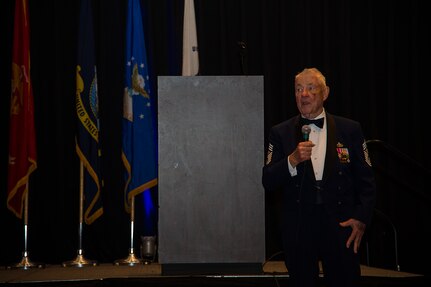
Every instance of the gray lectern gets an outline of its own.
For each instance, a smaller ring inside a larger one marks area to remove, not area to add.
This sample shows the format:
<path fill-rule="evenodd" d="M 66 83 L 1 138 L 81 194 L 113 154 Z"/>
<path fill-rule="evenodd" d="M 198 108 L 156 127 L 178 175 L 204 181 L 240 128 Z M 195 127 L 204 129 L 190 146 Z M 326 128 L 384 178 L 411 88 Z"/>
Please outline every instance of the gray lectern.
<path fill-rule="evenodd" d="M 159 211 L 158 258 L 164 275 L 185 274 L 254 274 L 263 272 L 262 264 L 265 260 L 265 247 L 264 192 L 261 182 L 261 173 L 264 157 L 263 76 L 197 76 L 193 77 L 171 76 L 158 76 L 158 135 L 159 157 Z"/>

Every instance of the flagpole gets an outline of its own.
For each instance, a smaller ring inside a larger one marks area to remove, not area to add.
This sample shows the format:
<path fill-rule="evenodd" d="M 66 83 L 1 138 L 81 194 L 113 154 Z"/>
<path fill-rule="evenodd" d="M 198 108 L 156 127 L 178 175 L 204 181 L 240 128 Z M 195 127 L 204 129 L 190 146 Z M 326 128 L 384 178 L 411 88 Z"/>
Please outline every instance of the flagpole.
<path fill-rule="evenodd" d="M 135 207 L 135 197 L 134 195 L 131 199 L 130 208 L 130 244 L 129 255 L 124 259 L 120 259 L 115 261 L 115 265 L 127 265 L 132 266 L 143 263 L 142 262 L 142 260 L 135 255 L 134 250 L 134 227 Z"/>
<path fill-rule="evenodd" d="M 33 267 L 42 268 L 45 266 L 39 263 L 35 263 L 30 260 L 28 256 L 28 203 L 28 181 L 26 184 L 26 188 L 27 192 L 25 193 L 24 204 L 24 249 L 23 256 L 20 262 L 12 266 L 9 266 L 8 269 L 15 268 L 26 269 L 35 268 Z"/>
<path fill-rule="evenodd" d="M 141 264 L 143 260 L 135 255 L 134 246 L 135 197 L 139 193 L 157 184 L 157 161 L 155 133 L 153 122 L 153 114 L 151 86 L 149 79 L 149 72 L 146 55 L 144 28 L 140 3 L 140 0 L 128 0 L 126 23 L 125 76 L 124 80 L 125 88 L 122 94 L 123 98 L 123 144 L 121 157 L 124 165 L 125 186 L 124 191 L 124 204 L 127 212 L 130 213 L 130 245 L 128 257 L 124 259 L 117 260 L 113 263 L 118 265 L 122 264 L 131 265 Z"/>
<path fill-rule="evenodd" d="M 80 161 L 80 182 L 79 187 L 80 191 L 79 204 L 79 242 L 78 246 L 79 246 L 77 253 L 77 257 L 73 260 L 64 262 L 62 265 L 64 267 L 76 267 L 95 266 L 97 265 L 97 261 L 85 259 L 83 253 L 82 243 L 83 223 L 83 213 L 84 191 L 84 168 L 83 163 L 84 162 Z"/>

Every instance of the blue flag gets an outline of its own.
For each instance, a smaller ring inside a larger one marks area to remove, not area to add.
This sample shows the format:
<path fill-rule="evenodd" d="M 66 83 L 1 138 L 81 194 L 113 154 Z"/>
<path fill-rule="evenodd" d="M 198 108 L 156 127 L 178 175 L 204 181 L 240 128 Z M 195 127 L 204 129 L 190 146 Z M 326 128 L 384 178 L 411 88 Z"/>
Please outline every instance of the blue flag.
<path fill-rule="evenodd" d="M 84 168 L 83 180 L 84 198 L 84 219 L 87 224 L 91 224 L 99 217 L 103 214 L 103 209 L 101 193 L 101 182 L 100 168 L 101 152 L 99 146 L 99 111 L 97 81 L 92 15 L 91 0 L 81 0 L 80 22 L 79 22 L 78 57 L 76 71 L 76 108 L 78 123 L 76 139 L 76 151 L 81 162 Z"/>
<path fill-rule="evenodd" d="M 123 145 L 122 158 L 125 169 L 125 205 L 126 211 L 130 212 L 130 203 L 132 198 L 138 194 L 148 189 L 157 185 L 157 152 L 155 118 L 150 80 L 146 51 L 143 25 L 141 9 L 139 0 L 129 0 L 128 5 L 126 32 L 125 73 L 125 85 L 123 99 Z M 155 210 L 152 201 L 150 191 L 144 193 L 144 198 L 145 216 L 144 221 L 147 231 L 155 223 L 150 221 L 154 219 Z M 153 230 L 148 233 L 154 233 Z"/>

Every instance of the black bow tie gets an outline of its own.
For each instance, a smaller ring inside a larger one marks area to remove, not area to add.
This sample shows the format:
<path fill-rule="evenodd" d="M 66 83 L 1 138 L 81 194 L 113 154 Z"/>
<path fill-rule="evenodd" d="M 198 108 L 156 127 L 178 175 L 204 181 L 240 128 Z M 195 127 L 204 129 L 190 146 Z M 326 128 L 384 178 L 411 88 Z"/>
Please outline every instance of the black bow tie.
<path fill-rule="evenodd" d="M 301 126 L 304 125 L 308 125 L 313 124 L 320 128 L 323 128 L 324 120 L 324 118 L 315 119 L 311 119 L 303 118 L 301 116 Z"/>

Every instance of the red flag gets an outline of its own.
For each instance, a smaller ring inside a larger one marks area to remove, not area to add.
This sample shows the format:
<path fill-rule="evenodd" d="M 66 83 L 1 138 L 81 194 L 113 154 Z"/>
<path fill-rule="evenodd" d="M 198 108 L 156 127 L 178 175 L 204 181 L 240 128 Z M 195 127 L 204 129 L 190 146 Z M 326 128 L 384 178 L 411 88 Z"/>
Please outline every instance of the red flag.
<path fill-rule="evenodd" d="M 29 37 L 30 33 L 29 23 L 28 4 L 28 0 L 16 0 L 15 5 L 14 32 L 12 64 L 12 81 L 10 111 L 10 124 L 8 178 L 8 187 L 7 206 L 18 218 L 22 218 L 25 196 L 28 191 L 28 183 L 30 174 L 37 168 L 36 153 L 36 143 L 34 123 L 34 107 L 32 89 L 30 75 L 30 41 Z"/>

